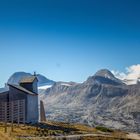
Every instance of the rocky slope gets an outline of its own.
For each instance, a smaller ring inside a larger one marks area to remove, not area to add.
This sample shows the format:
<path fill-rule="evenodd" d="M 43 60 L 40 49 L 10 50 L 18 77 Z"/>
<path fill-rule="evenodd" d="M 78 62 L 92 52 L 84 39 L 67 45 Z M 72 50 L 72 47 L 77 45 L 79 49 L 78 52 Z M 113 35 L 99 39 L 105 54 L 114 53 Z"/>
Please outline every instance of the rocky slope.
<path fill-rule="evenodd" d="M 99 71 L 93 76 L 89 77 L 86 81 L 80 84 L 76 83 L 67 83 L 59 82 L 55 83 L 52 87 L 46 89 L 40 95 L 40 99 L 44 100 L 47 117 L 47 119 L 61 121 L 76 122 L 88 124 L 92 126 L 101 125 L 108 127 L 113 128 L 130 131 L 140 132 L 140 84 L 134 85 L 125 85 L 122 81 L 118 79 L 108 70 L 104 69 Z"/>

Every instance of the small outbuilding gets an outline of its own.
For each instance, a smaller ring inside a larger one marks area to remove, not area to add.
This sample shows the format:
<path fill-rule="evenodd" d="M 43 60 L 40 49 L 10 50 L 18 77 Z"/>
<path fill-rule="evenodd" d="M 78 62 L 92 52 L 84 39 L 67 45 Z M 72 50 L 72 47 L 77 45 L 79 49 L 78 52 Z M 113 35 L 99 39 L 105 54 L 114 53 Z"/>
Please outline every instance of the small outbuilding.
<path fill-rule="evenodd" d="M 22 79 L 21 80 L 17 85 L 12 84 L 8 84 L 8 87 L 6 89 L 2 89 L 0 92 L 0 102 L 11 102 L 23 100 L 25 102 L 24 106 L 25 122 L 28 123 L 33 123 L 38 122 L 39 118 L 38 103 L 38 89 L 37 85 L 38 81 L 37 77 L 34 75 L 32 76 L 26 77 Z M 14 110 L 14 111 L 16 115 L 16 110 Z"/>

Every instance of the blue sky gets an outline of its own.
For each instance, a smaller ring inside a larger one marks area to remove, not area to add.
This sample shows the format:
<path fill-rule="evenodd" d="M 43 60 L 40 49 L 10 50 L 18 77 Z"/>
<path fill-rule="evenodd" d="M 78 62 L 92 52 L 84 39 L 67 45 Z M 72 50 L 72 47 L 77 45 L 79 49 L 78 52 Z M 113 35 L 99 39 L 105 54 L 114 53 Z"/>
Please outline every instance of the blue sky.
<path fill-rule="evenodd" d="M 43 74 L 47 77 L 54 80 L 83 82 L 89 76 L 94 74 L 98 70 L 102 68 L 107 68 L 111 70 L 115 70 L 124 71 L 125 67 L 140 63 L 140 1 L 138 0 L 58 0 L 9 0 L 0 1 L 0 86 L 4 85 L 11 74 L 17 71 L 23 71 L 33 73 L 33 71 Z"/>

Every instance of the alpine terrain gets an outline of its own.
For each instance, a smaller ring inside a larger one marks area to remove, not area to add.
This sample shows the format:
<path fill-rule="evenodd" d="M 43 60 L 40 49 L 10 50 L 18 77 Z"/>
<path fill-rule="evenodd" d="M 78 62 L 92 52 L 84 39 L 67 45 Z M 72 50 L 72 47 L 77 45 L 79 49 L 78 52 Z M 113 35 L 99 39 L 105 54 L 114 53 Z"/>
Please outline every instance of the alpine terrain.
<path fill-rule="evenodd" d="M 46 111 L 46 116 L 48 120 L 64 121 L 88 124 L 88 125 L 93 126 L 99 125 L 108 127 L 118 129 L 129 131 L 140 132 L 140 83 L 133 85 L 127 85 L 120 80 L 115 77 L 109 70 L 104 69 L 99 71 L 93 76 L 89 77 L 85 82 L 81 83 L 73 83 L 57 82 L 52 86 L 41 92 L 40 97 L 44 102 Z"/>

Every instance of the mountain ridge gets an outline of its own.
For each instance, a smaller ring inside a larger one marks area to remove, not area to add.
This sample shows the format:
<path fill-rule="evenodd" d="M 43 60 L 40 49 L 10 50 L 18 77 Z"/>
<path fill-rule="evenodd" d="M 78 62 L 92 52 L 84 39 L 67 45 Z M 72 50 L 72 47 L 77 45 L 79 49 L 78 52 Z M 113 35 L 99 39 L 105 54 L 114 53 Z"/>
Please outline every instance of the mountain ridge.
<path fill-rule="evenodd" d="M 112 73 L 110 77 L 104 75 L 107 73 L 103 74 L 99 73 L 104 71 L 101 71 L 90 77 L 82 83 L 75 84 L 71 86 L 64 86 L 60 84 L 55 84 L 50 88 L 46 90 L 40 94 L 40 98 L 44 101 L 46 111 L 46 115 L 48 120 L 64 121 L 68 121 L 75 123 L 83 123 L 92 126 L 100 125 L 112 128 L 119 129 L 127 131 L 140 132 L 140 104 L 139 106 L 140 98 L 140 84 L 132 85 L 128 85 L 124 84 L 121 80 L 117 79 Z"/>

